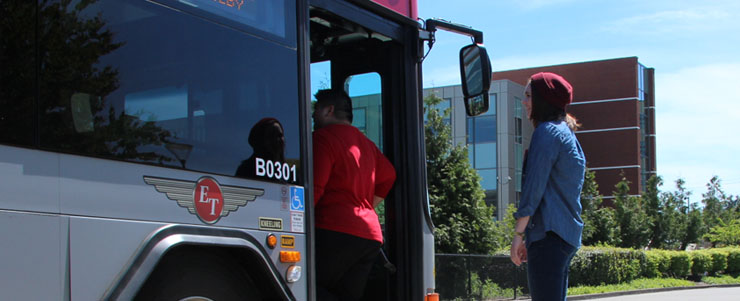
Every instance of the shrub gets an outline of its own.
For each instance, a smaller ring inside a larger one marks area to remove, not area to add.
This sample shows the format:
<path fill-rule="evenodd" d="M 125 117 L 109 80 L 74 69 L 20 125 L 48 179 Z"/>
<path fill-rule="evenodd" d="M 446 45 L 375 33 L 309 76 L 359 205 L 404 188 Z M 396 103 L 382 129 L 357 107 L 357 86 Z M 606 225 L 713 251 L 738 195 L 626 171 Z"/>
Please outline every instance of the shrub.
<path fill-rule="evenodd" d="M 669 255 L 665 252 L 661 250 L 652 250 L 645 253 L 646 257 L 646 261 L 643 267 L 643 272 L 642 270 L 643 277 L 650 278 L 664 277 L 669 275 L 669 270 L 671 262 Z"/>
<path fill-rule="evenodd" d="M 689 253 L 691 258 L 691 274 L 695 276 L 703 276 L 707 272 L 708 272 L 712 265 L 712 258 L 707 251 L 694 251 Z"/>
<path fill-rule="evenodd" d="M 740 248 L 727 248 L 728 257 L 727 258 L 727 267 L 726 272 L 729 273 L 736 273 L 740 272 Z"/>
<path fill-rule="evenodd" d="M 715 275 L 724 271 L 727 270 L 728 260 L 728 251 L 723 249 L 716 249 L 711 251 L 710 249 L 709 254 L 711 257 L 712 264 L 708 272 L 713 275 Z"/>
<path fill-rule="evenodd" d="M 670 257 L 670 262 L 669 275 L 675 278 L 684 278 L 690 274 L 691 270 L 692 261 L 690 256 L 687 252 L 683 251 L 670 251 L 668 253 Z"/>
<path fill-rule="evenodd" d="M 569 278 L 569 285 L 575 286 L 582 285 L 589 285 L 612 284 L 627 282 L 638 278 L 642 274 L 641 266 L 645 265 L 646 259 L 644 251 L 628 249 L 614 248 L 605 248 L 583 247 L 576 255 L 571 262 Z"/>

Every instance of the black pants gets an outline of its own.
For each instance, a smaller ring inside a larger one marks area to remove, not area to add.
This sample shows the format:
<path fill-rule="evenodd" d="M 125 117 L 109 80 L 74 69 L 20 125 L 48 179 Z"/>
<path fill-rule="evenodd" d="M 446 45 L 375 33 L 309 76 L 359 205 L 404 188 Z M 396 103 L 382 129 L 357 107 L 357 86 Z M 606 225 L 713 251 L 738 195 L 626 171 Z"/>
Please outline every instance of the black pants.
<path fill-rule="evenodd" d="M 316 229 L 315 243 L 316 255 L 317 300 L 358 300 L 362 297 L 368 277 L 373 264 L 378 257 L 381 243 L 374 240 L 370 240 L 343 233 L 320 229 Z"/>

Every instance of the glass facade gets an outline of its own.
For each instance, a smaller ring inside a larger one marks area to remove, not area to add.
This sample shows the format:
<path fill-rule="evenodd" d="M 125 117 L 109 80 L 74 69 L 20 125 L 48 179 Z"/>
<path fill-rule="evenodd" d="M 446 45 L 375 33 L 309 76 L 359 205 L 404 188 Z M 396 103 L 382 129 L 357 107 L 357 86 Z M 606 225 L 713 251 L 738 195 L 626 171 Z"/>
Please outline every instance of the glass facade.
<path fill-rule="evenodd" d="M 645 74 L 646 70 L 644 69 L 646 69 L 644 65 L 638 63 L 638 69 L 637 73 L 638 81 L 638 100 L 643 101 L 645 100 L 646 86 L 645 80 L 646 76 Z"/>
<path fill-rule="evenodd" d="M 521 98 L 515 96 L 514 107 L 514 121 L 515 125 L 514 144 L 514 156 L 515 160 L 514 162 L 515 178 L 514 176 L 516 197 L 515 202 L 519 202 L 522 189 L 523 159 L 523 120 L 524 112 Z"/>
<path fill-rule="evenodd" d="M 647 117 L 646 110 L 648 106 L 646 102 L 648 92 L 648 84 L 646 81 L 647 77 L 648 79 L 646 67 L 638 62 L 637 69 L 637 76 L 638 96 L 640 111 L 640 129 L 641 133 L 640 138 L 640 162 L 642 167 L 641 178 L 641 186 L 646 188 L 647 180 L 650 175 L 648 172 L 648 164 L 649 156 L 647 144 L 647 138 L 649 135 L 649 130 L 647 122 Z"/>
<path fill-rule="evenodd" d="M 486 202 L 495 204 L 497 197 L 496 193 L 498 189 L 497 180 L 497 157 L 498 153 L 497 148 L 497 137 L 496 94 L 490 94 L 490 101 L 489 110 L 481 115 L 474 117 L 467 117 L 466 124 L 467 143 L 468 147 L 469 157 L 471 164 L 479 173 L 482 178 L 481 184 L 486 193 Z"/>
<path fill-rule="evenodd" d="M 463 143 L 467 146 L 469 162 L 481 177 L 480 185 L 485 190 L 485 200 L 487 204 L 495 206 L 495 214 L 498 219 L 505 218 L 507 205 L 516 203 L 520 199 L 521 191 L 521 179 L 524 148 L 533 130 L 531 125 L 525 117 L 525 111 L 521 100 L 523 96 L 524 87 L 508 80 L 493 81 L 489 94 L 490 98 L 489 111 L 475 117 L 465 116 L 460 86 L 455 86 L 425 89 L 425 95 L 434 94 L 443 99 L 445 103 L 437 105 L 437 109 L 459 109 L 451 114 L 452 143 Z"/>

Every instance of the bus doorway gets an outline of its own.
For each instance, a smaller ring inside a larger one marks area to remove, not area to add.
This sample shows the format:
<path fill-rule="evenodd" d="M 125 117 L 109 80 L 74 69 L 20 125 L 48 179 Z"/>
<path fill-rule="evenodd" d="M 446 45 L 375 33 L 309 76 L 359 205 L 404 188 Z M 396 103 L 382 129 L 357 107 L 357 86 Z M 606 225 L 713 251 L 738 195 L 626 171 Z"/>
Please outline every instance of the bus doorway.
<path fill-rule="evenodd" d="M 431 274 L 431 266 L 424 272 L 421 258 L 424 251 L 422 233 L 431 236 L 431 229 L 423 218 L 425 195 L 423 160 L 419 151 L 423 142 L 421 129 L 411 125 L 418 121 L 420 114 L 416 68 L 417 60 L 413 55 L 418 43 L 417 23 L 395 24 L 376 17 L 370 18 L 359 9 L 349 9 L 346 3 L 320 1 L 321 5 L 310 7 L 310 28 L 311 78 L 312 94 L 321 89 L 343 90 L 352 98 L 354 119 L 353 124 L 377 145 L 395 166 L 397 178 L 393 189 L 383 203 L 376 208 L 384 231 L 383 255 L 379 256 L 374 266 L 365 291 L 365 300 L 410 300 L 419 298 L 425 292 L 422 274 Z"/>

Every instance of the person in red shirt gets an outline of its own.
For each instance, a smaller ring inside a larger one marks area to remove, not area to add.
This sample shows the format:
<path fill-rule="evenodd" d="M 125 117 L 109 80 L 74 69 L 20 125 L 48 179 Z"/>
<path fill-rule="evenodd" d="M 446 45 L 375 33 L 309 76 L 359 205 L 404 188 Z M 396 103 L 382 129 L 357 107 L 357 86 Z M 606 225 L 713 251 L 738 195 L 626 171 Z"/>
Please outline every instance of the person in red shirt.
<path fill-rule="evenodd" d="M 316 95 L 317 100 L 313 115 L 314 122 L 313 143 L 314 169 L 314 198 L 316 238 L 315 244 L 316 258 L 317 296 L 319 300 L 357 300 L 361 298 L 373 263 L 378 257 L 383 238 L 379 220 L 374 208 L 384 199 L 391 189 L 396 177 L 394 167 L 373 142 L 352 125 L 352 106 L 350 97 L 342 91 L 332 90 L 321 90 Z"/>

